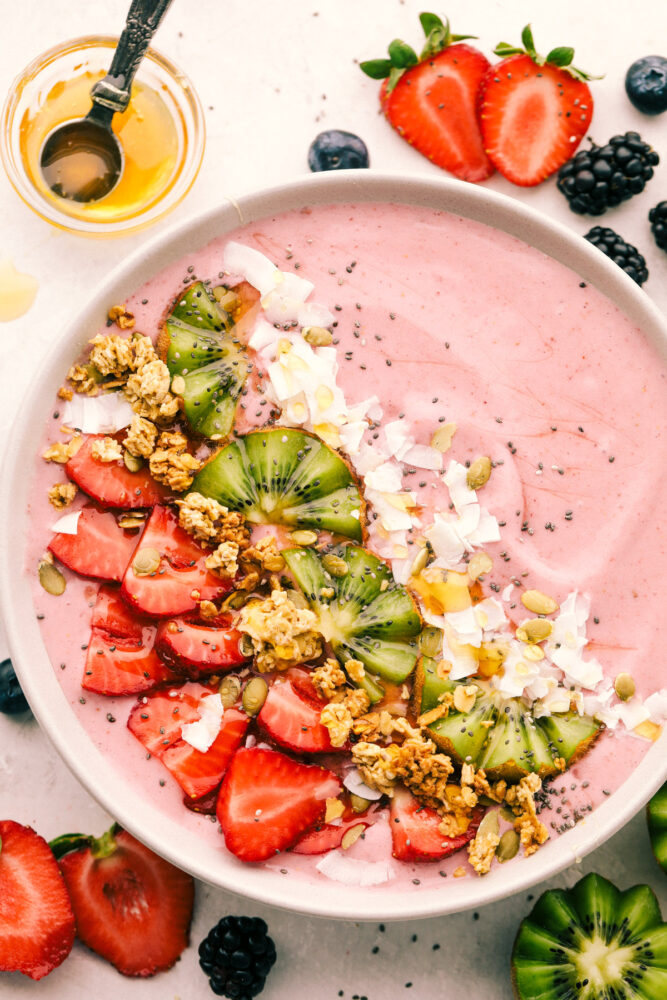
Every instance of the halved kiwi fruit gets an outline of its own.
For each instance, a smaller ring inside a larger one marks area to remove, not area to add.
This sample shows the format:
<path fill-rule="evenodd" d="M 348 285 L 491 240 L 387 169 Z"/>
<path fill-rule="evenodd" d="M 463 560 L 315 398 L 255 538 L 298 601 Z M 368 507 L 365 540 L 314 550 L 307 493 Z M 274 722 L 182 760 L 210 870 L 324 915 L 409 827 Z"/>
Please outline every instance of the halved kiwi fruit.
<path fill-rule="evenodd" d="M 438 706 L 440 694 L 453 691 L 458 686 L 474 683 L 479 689 L 473 709 L 464 714 L 452 708 L 445 718 L 438 719 L 429 726 L 434 742 L 457 761 L 466 761 L 484 769 L 492 780 L 518 781 L 529 772 L 537 773 L 543 778 L 560 772 L 555 761 L 562 757 L 568 765 L 573 763 L 585 753 L 600 732 L 602 726 L 590 717 L 571 712 L 536 718 L 521 699 L 505 697 L 491 687 L 487 681 L 475 678 L 452 681 L 438 677 L 436 660 L 423 657 L 417 668 L 413 696 L 413 710 L 418 715 Z"/>
<path fill-rule="evenodd" d="M 192 490 L 214 498 L 229 509 L 242 512 L 250 523 L 282 524 L 294 529 L 324 530 L 360 541 L 362 537 L 362 522 L 364 503 L 351 471 L 343 459 L 318 438 L 303 431 L 279 427 L 268 430 L 254 431 L 231 442 L 218 451 L 193 480 Z"/>
<path fill-rule="evenodd" d="M 361 684 L 374 702 L 380 700 L 384 693 L 377 677 L 399 685 L 412 673 L 420 653 L 416 639 L 421 629 L 421 618 L 407 589 L 394 581 L 390 568 L 368 550 L 354 545 L 338 545 L 321 554 L 311 548 L 283 549 L 282 553 L 296 583 L 319 618 L 319 628 L 338 659 L 343 664 L 350 659 L 361 660 L 367 672 Z M 340 575 L 335 575 L 327 569 L 327 564 L 335 565 L 340 567 L 343 561 L 348 569 Z"/>
<path fill-rule="evenodd" d="M 647 815 L 649 832 L 652 848 L 657 861 L 664 871 L 667 872 L 667 783 L 665 783 L 647 805 Z"/>
<path fill-rule="evenodd" d="M 656 896 L 648 886 L 639 884 L 622 893 L 612 883 L 595 873 L 583 877 L 571 890 L 548 890 L 538 900 L 530 915 L 521 923 L 512 953 L 511 965 L 514 990 L 519 1000 L 663 1000 L 667 995 L 667 924 L 663 922 Z"/>
<path fill-rule="evenodd" d="M 167 365 L 172 376 L 182 376 L 185 386 L 182 395 L 185 415 L 192 430 L 206 437 L 220 439 L 228 436 L 233 424 L 237 403 L 249 372 L 249 363 L 243 348 L 233 334 L 234 322 L 231 315 L 224 310 L 212 299 L 203 283 L 196 282 L 179 295 L 164 323 L 158 342 L 158 348 Z"/>

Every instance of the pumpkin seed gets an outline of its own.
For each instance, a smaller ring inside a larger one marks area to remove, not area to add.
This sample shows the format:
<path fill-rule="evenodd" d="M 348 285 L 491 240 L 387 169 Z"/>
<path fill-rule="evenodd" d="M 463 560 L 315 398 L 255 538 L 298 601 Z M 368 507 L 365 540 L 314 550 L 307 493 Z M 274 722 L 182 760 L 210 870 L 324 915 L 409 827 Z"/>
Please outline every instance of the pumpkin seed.
<path fill-rule="evenodd" d="M 342 849 L 346 850 L 354 844 L 365 830 L 365 824 L 359 824 L 348 829 L 345 833 L 342 839 L 341 844 Z"/>
<path fill-rule="evenodd" d="M 331 344 L 333 340 L 333 335 L 329 330 L 323 327 L 313 326 L 309 326 L 302 329 L 302 334 L 305 340 L 312 346 L 327 346 Z"/>
<path fill-rule="evenodd" d="M 348 572 L 349 568 L 347 562 L 341 557 L 332 553 L 326 553 L 322 559 L 322 564 L 325 570 L 332 576 L 338 578 L 344 577 Z"/>
<path fill-rule="evenodd" d="M 364 813 L 372 803 L 370 801 L 353 793 L 350 796 L 350 803 L 352 810 L 356 813 Z"/>
<path fill-rule="evenodd" d="M 143 547 L 138 550 L 134 557 L 132 564 L 132 569 L 137 576 L 147 576 L 156 572 L 160 566 L 161 560 L 160 553 L 155 548 L 149 547 Z"/>
<path fill-rule="evenodd" d="M 538 590 L 528 590 L 523 593 L 521 597 L 521 601 L 528 610 L 538 615 L 548 615 L 553 613 L 558 610 L 559 606 L 557 602 L 551 597 Z"/>
<path fill-rule="evenodd" d="M 465 687 L 462 684 L 456 687 L 453 694 L 453 703 L 457 711 L 466 714 L 471 711 L 475 704 L 477 691 L 478 689 L 476 685 L 472 684 Z"/>
<path fill-rule="evenodd" d="M 268 687 L 267 683 L 263 678 L 257 677 L 253 677 L 246 685 L 243 691 L 242 700 L 242 704 L 243 708 L 248 715 L 253 716 L 257 715 L 263 706 L 268 694 Z"/>
<path fill-rule="evenodd" d="M 620 673 L 615 679 L 614 684 L 614 688 L 617 695 L 622 701 L 626 701 L 632 698 L 636 691 L 636 686 L 633 677 L 628 673 Z"/>
<path fill-rule="evenodd" d="M 427 565 L 429 557 L 429 548 L 425 545 L 420 550 L 414 560 L 410 570 L 410 576 L 417 576 Z"/>
<path fill-rule="evenodd" d="M 500 815 L 502 819 L 509 823 L 514 823 L 516 817 L 513 812 L 507 805 L 501 807 L 500 811 Z"/>
<path fill-rule="evenodd" d="M 432 436 L 430 444 L 434 448 L 442 453 L 448 451 L 451 446 L 454 435 L 457 429 L 457 425 L 453 422 L 449 422 L 444 424 L 436 430 Z"/>
<path fill-rule="evenodd" d="M 221 682 L 219 690 L 221 700 L 224 708 L 230 708 L 237 702 L 241 689 L 241 683 L 238 677 L 234 675 L 227 675 Z"/>
<path fill-rule="evenodd" d="M 141 528 L 145 523 L 145 514 L 133 512 L 129 514 L 124 514 L 119 517 L 118 522 L 119 527 L 126 530 Z"/>
<path fill-rule="evenodd" d="M 243 591 L 232 591 L 225 600 L 221 603 L 221 611 L 234 610 L 238 610 L 245 605 L 248 597 L 247 593 Z"/>
<path fill-rule="evenodd" d="M 481 575 L 489 573 L 493 567 L 493 562 L 491 558 L 486 552 L 481 551 L 473 554 L 469 561 L 467 568 L 468 575 L 471 581 L 477 580 Z"/>
<path fill-rule="evenodd" d="M 486 812 L 478 828 L 476 836 L 483 838 L 490 835 L 499 836 L 499 821 L 498 810 L 494 809 Z"/>
<path fill-rule="evenodd" d="M 130 472 L 137 472 L 144 466 L 144 462 L 143 458 L 135 456 L 126 449 L 123 452 L 123 460 L 126 467 Z"/>
<path fill-rule="evenodd" d="M 419 637 L 418 643 L 420 651 L 424 655 L 434 659 L 438 657 L 442 649 L 443 637 L 443 633 L 441 629 L 433 626 L 425 626 Z"/>
<path fill-rule="evenodd" d="M 248 634 L 243 634 L 239 641 L 239 650 L 242 656 L 246 657 L 250 657 L 254 655 L 254 646 L 252 638 Z"/>
<path fill-rule="evenodd" d="M 553 627 L 552 622 L 543 618 L 535 618 L 524 622 L 516 631 L 516 635 L 519 640 L 526 643 L 539 643 L 548 638 L 552 631 Z"/>
<path fill-rule="evenodd" d="M 66 580 L 63 574 L 49 559 L 44 559 L 39 562 L 38 569 L 39 582 L 45 591 L 54 596 L 60 596 L 66 590 Z"/>
<path fill-rule="evenodd" d="M 468 469 L 466 477 L 468 488 L 472 490 L 477 490 L 484 486 L 488 481 L 490 477 L 492 469 L 491 461 L 488 456 L 479 456 L 473 461 Z"/>
<path fill-rule="evenodd" d="M 290 537 L 294 544 L 301 546 L 310 546 L 315 544 L 318 539 L 318 535 L 315 531 L 307 529 L 300 530 L 296 530 L 290 533 Z"/>
<path fill-rule="evenodd" d="M 508 861 L 515 857 L 518 852 L 520 844 L 520 838 L 518 833 L 514 830 L 507 830 L 502 835 L 496 849 L 496 855 L 500 864 Z"/>

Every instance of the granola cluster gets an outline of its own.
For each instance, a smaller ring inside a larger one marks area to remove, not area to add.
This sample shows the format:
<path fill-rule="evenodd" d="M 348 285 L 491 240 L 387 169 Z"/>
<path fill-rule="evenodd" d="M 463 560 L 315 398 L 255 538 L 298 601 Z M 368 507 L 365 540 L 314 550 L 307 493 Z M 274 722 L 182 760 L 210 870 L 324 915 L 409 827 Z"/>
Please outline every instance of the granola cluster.
<path fill-rule="evenodd" d="M 330 739 L 333 747 L 343 747 L 348 740 L 356 720 L 363 716 L 367 712 L 370 705 L 370 700 L 366 692 L 357 688 L 339 690 L 339 699 L 331 702 L 322 709 L 320 719 L 321 723 L 328 729 Z"/>
<path fill-rule="evenodd" d="M 92 457 L 96 460 L 103 463 L 111 463 L 122 459 L 122 449 L 120 445 L 114 438 L 108 437 L 102 438 L 95 438 L 92 443 L 91 450 Z"/>
<path fill-rule="evenodd" d="M 83 438 L 80 434 L 75 434 L 66 442 L 56 442 L 48 446 L 42 454 L 43 459 L 48 462 L 55 462 L 59 464 L 65 464 L 77 453 L 83 442 Z"/>
<path fill-rule="evenodd" d="M 163 483 L 175 492 L 184 492 L 192 484 L 194 475 L 201 467 L 201 462 L 187 451 L 188 441 L 186 436 L 177 431 L 163 431 L 158 438 L 156 449 L 150 457 L 149 464 L 151 475 L 159 482 Z"/>
<path fill-rule="evenodd" d="M 123 442 L 125 448 L 133 457 L 148 459 L 154 453 L 158 435 L 158 430 L 155 424 L 136 414 L 132 419 Z"/>
<path fill-rule="evenodd" d="M 250 636 L 253 644 L 257 669 L 261 672 L 285 669 L 318 657 L 322 654 L 321 636 L 317 630 L 317 616 L 311 610 L 299 608 L 292 602 L 285 591 L 274 589 L 270 596 L 261 600 L 252 600 L 240 610 L 236 624 L 238 629 Z"/>
<path fill-rule="evenodd" d="M 218 546 L 205 560 L 205 564 L 207 569 L 220 577 L 228 579 L 233 579 L 236 575 L 238 571 L 238 563 L 239 547 L 235 542 L 229 541 L 223 541 Z"/>
<path fill-rule="evenodd" d="M 61 510 L 68 506 L 75 498 L 77 491 L 77 485 L 71 482 L 64 483 L 56 483 L 48 490 L 48 500 L 56 510 Z"/>
<path fill-rule="evenodd" d="M 537 816 L 535 800 L 535 794 L 542 788 L 542 782 L 537 774 L 531 773 L 522 778 L 518 784 L 508 787 L 505 798 L 505 802 L 512 810 L 516 816 L 514 827 L 520 836 L 520 841 L 526 856 L 534 854 L 549 837 L 547 829 Z"/>
<path fill-rule="evenodd" d="M 176 501 L 179 511 L 179 525 L 197 540 L 206 544 L 219 545 L 224 542 L 234 543 L 238 550 L 249 550 L 250 540 L 249 530 L 244 517 L 241 513 L 230 511 L 213 498 L 206 497 L 196 491 L 190 493 L 182 499 Z"/>

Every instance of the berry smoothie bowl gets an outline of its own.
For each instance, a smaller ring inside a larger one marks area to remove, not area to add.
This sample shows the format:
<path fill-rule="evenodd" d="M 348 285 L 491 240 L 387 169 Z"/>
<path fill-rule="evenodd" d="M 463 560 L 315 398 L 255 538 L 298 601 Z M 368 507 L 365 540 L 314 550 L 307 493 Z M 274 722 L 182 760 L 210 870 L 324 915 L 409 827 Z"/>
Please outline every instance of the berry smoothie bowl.
<path fill-rule="evenodd" d="M 10 444 L 3 491 L 5 565 L 3 598 L 13 657 L 32 708 L 70 767 L 118 821 L 160 853 L 204 880 L 269 903 L 316 914 L 362 919 L 434 915 L 476 906 L 532 885 L 589 852 L 629 819 L 664 780 L 667 685 L 659 667 L 660 582 L 666 544 L 656 501 L 665 480 L 665 322 L 629 279 L 581 239 L 504 198 L 459 183 L 354 173 L 312 178 L 232 202 L 160 237 L 114 273 L 63 336 L 30 391 Z"/>

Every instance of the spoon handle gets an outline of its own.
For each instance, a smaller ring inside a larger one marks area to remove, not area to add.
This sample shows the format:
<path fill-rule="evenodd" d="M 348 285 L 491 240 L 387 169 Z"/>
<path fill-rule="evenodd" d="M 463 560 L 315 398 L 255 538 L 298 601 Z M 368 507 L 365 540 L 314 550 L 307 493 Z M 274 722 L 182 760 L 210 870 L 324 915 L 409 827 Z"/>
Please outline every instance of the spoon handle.
<path fill-rule="evenodd" d="M 170 5 L 171 0 L 132 0 L 124 29 L 119 39 L 108 74 L 93 86 L 91 94 L 94 103 L 110 109 L 114 112 L 125 110 L 130 101 L 131 85 L 140 62 L 143 57 L 156 30 Z"/>

